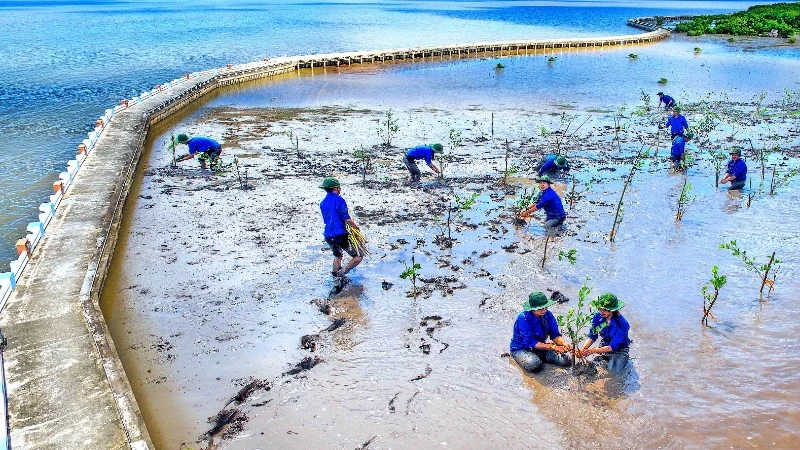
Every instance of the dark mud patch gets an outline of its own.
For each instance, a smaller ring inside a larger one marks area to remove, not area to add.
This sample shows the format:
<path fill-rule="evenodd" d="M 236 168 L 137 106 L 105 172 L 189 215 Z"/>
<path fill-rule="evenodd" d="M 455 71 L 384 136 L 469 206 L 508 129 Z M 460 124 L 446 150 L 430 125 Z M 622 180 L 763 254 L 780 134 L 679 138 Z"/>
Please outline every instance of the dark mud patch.
<path fill-rule="evenodd" d="M 310 370 L 323 360 L 319 357 L 305 357 L 291 369 L 288 371 L 283 373 L 281 376 L 294 375 Z"/>
<path fill-rule="evenodd" d="M 432 372 L 432 369 L 429 364 L 428 366 L 426 366 L 425 372 L 422 374 L 418 375 L 410 380 L 411 381 L 418 381 L 428 377 Z"/>

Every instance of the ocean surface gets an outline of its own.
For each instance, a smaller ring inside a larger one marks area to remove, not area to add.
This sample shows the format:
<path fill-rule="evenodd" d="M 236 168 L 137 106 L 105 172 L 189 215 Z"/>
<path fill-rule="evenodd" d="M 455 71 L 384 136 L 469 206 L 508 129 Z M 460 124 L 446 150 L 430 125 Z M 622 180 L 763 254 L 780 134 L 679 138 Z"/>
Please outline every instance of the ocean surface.
<path fill-rule="evenodd" d="M 745 1 L 631 1 L 609 2 L 577 1 L 315 1 L 311 2 L 245 1 L 164 2 L 143 0 L 133 1 L 0 1 L 0 172 L 0 271 L 8 270 L 7 261 L 15 256 L 13 241 L 25 235 L 25 224 L 37 220 L 38 208 L 51 192 L 51 185 L 105 109 L 184 73 L 278 56 L 514 39 L 532 39 L 633 34 L 642 32 L 624 25 L 627 18 L 654 15 L 719 13 L 743 9 L 757 2 Z"/>

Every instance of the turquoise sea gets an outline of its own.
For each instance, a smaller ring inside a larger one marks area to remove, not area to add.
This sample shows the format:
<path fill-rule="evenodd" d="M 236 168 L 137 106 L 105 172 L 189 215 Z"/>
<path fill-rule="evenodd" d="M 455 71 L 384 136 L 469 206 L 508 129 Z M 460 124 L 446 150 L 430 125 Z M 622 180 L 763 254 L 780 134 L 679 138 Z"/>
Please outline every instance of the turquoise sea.
<path fill-rule="evenodd" d="M 26 223 L 36 220 L 38 205 L 46 200 L 55 179 L 102 111 L 155 85 L 178 77 L 183 73 L 278 56 L 503 40 L 636 34 L 642 32 L 624 25 L 627 18 L 654 15 L 720 13 L 744 9 L 756 1 L 629 1 L 607 2 L 583 1 L 325 1 L 301 2 L 269 1 L 205 1 L 201 2 L 129 1 L 64 1 L 0 1 L 0 176 L 0 270 L 8 270 L 6 261 L 14 257 L 13 241 L 24 235 Z M 451 83 L 469 83 L 485 65 L 465 64 Z M 346 99 L 357 90 L 358 83 L 339 83 L 335 95 Z M 293 92 L 310 96 L 295 103 L 311 100 L 324 103 L 311 84 L 304 90 L 302 85 Z M 413 66 L 411 77 L 437 76 L 421 66 Z M 516 80 L 508 76 L 498 89 L 514 89 Z M 597 81 L 576 75 L 575 84 L 587 86 Z M 777 57 L 798 57 L 796 51 Z"/>

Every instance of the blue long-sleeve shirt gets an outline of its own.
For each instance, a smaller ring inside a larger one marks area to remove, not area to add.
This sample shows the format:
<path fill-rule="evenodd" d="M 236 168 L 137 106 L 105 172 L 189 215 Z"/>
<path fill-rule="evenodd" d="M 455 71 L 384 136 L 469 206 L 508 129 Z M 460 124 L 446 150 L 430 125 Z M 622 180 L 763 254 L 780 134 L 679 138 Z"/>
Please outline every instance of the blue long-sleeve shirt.
<path fill-rule="evenodd" d="M 324 237 L 331 237 L 346 234 L 345 221 L 351 218 L 349 214 L 347 205 L 344 199 L 334 192 L 329 192 L 320 204 L 321 213 L 325 224 Z"/>
<path fill-rule="evenodd" d="M 671 154 L 674 159 L 679 159 L 684 153 L 686 140 L 681 136 L 677 136 L 673 141 L 671 149 Z"/>
<path fill-rule="evenodd" d="M 747 168 L 745 162 L 741 159 L 735 160 L 737 161 L 731 160 L 729 161 L 727 167 L 727 174 L 734 176 L 736 181 L 745 181 L 746 179 Z"/>
<path fill-rule="evenodd" d="M 668 118 L 665 127 L 669 127 L 672 134 L 683 133 L 684 129 L 688 130 L 689 128 L 688 122 L 683 115 L 679 115 L 676 117 L 673 115 Z"/>
<path fill-rule="evenodd" d="M 432 158 L 434 153 L 433 149 L 429 146 L 425 145 L 420 145 L 408 150 L 407 155 L 412 161 L 418 159 L 424 159 L 427 165 L 432 165 Z"/>
<path fill-rule="evenodd" d="M 556 192 L 552 188 L 548 187 L 546 190 L 542 191 L 541 197 L 539 201 L 536 205 L 537 210 L 542 208 L 546 213 L 546 220 L 558 219 L 562 219 L 566 216 L 562 201 Z"/>
<path fill-rule="evenodd" d="M 598 312 L 593 315 L 591 326 L 588 337 L 594 341 L 601 337 L 601 346 L 610 346 L 613 352 L 630 347 L 630 341 L 628 334 L 630 326 L 627 320 L 621 315 L 612 316 L 610 322 L 606 322 L 600 313 Z"/>
<path fill-rule="evenodd" d="M 519 314 L 515 322 L 514 327 L 513 336 L 510 343 L 510 351 L 513 352 L 519 350 L 529 350 L 534 348 L 537 342 L 546 343 L 548 337 L 552 340 L 561 336 L 556 319 L 552 312 L 547 310 L 543 316 L 539 318 L 531 311 L 524 311 Z"/>
<path fill-rule="evenodd" d="M 556 172 L 560 170 L 565 171 L 569 171 L 569 166 L 568 164 L 563 167 L 559 167 L 555 162 L 556 155 L 552 154 L 547 156 L 547 158 L 545 162 L 539 170 L 538 175 L 540 176 L 548 172 Z"/>
<path fill-rule="evenodd" d="M 197 136 L 188 140 L 187 144 L 189 148 L 189 154 L 201 153 L 214 148 L 220 147 L 219 143 L 213 139 L 206 137 L 201 136 Z"/>
<path fill-rule="evenodd" d="M 674 104 L 674 100 L 671 96 L 665 95 L 663 95 L 660 101 L 664 103 L 665 106 L 671 106 Z"/>

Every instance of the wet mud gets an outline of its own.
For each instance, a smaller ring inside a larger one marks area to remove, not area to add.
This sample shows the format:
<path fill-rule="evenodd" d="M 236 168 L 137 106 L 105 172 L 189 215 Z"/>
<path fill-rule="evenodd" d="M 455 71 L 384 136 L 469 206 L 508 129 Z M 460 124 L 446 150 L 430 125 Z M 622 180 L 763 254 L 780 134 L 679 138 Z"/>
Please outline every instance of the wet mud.
<path fill-rule="evenodd" d="M 557 146 L 552 136 L 541 136 L 539 126 L 556 131 L 564 117 L 559 111 L 499 110 L 494 137 L 487 135 L 487 110 L 397 110 L 404 123 L 391 147 L 372 136 L 384 112 L 352 108 L 299 109 L 295 110 L 213 108 L 185 125 L 186 131 L 221 137 L 228 162 L 237 154 L 253 185 L 245 189 L 234 175 L 203 172 L 186 164 L 173 169 L 161 138 L 157 140 L 136 199 L 126 245 L 118 254 L 118 274 L 107 285 L 103 308 L 151 432 L 160 449 L 213 445 L 219 448 L 398 448 L 469 447 L 480 441 L 495 447 L 552 448 L 689 448 L 797 443 L 799 416 L 794 412 L 793 359 L 787 350 L 767 353 L 766 343 L 743 363 L 740 352 L 761 337 L 778 343 L 798 307 L 789 301 L 799 263 L 786 244 L 796 220 L 787 214 L 800 203 L 792 183 L 773 195 L 759 194 L 747 209 L 746 198 L 715 187 L 712 160 L 703 147 L 693 147 L 694 162 L 685 173 L 670 173 L 664 136 L 656 133 L 664 114 L 654 110 L 625 115 L 626 128 L 613 132 L 614 112 L 575 111 L 586 123 L 580 132 L 560 142 L 576 177 L 558 177 L 552 187 L 569 202 L 566 227 L 560 235 L 546 238 L 540 212 L 529 222 L 516 220 L 517 200 L 537 188 L 531 179 L 538 161 Z M 525 374 L 507 354 L 514 320 L 530 290 L 541 290 L 558 303 L 551 308 L 558 315 L 574 307 L 583 283 L 593 287 L 592 296 L 611 290 L 628 304 L 623 312 L 632 324 L 633 370 L 622 380 L 612 379 L 604 370 L 580 364 L 574 369 L 547 366 L 538 374 Z M 319 180 L 332 174 L 340 179 L 349 209 L 367 237 L 373 255 L 349 274 L 350 282 L 337 291 L 330 273 L 331 255 L 322 239 Z M 756 256 L 775 250 L 784 256 L 780 284 L 770 299 L 760 301 L 746 270 L 716 245 L 735 237 Z M 423 142 L 446 142 L 449 128 L 462 130 L 466 138 L 439 180 L 423 166 L 422 183 L 409 183 L 401 159 L 404 149 Z M 779 167 L 797 167 L 798 133 L 775 111 L 768 118 L 772 142 L 781 143 L 769 159 Z M 709 277 L 712 264 L 731 276 L 713 328 L 701 328 L 702 300 L 699 290 Z M 749 148 L 741 136 L 755 136 L 765 122 L 742 122 L 717 128 L 709 137 L 716 143 Z M 614 242 L 608 241 L 613 216 L 631 165 L 642 150 L 651 150 L 625 196 L 624 215 Z M 691 178 L 697 200 L 678 223 L 673 208 L 685 176 Z M 415 297 L 411 281 L 399 276 L 413 256 L 421 266 Z M 363 146 L 378 155 L 365 175 L 352 149 Z M 757 106 L 751 103 L 720 102 L 715 107 L 744 116 Z M 756 422 L 771 421 L 771 428 L 741 424 L 733 412 L 746 402 L 745 412 Z M 474 207 L 458 212 L 454 196 L 467 197 L 478 194 Z M 518 172 L 502 181 L 507 139 L 509 159 Z M 754 155 L 747 154 L 750 176 L 761 181 Z M 574 264 L 562 257 L 573 248 L 577 251 Z M 283 132 L 302 136 L 298 148 Z"/>

